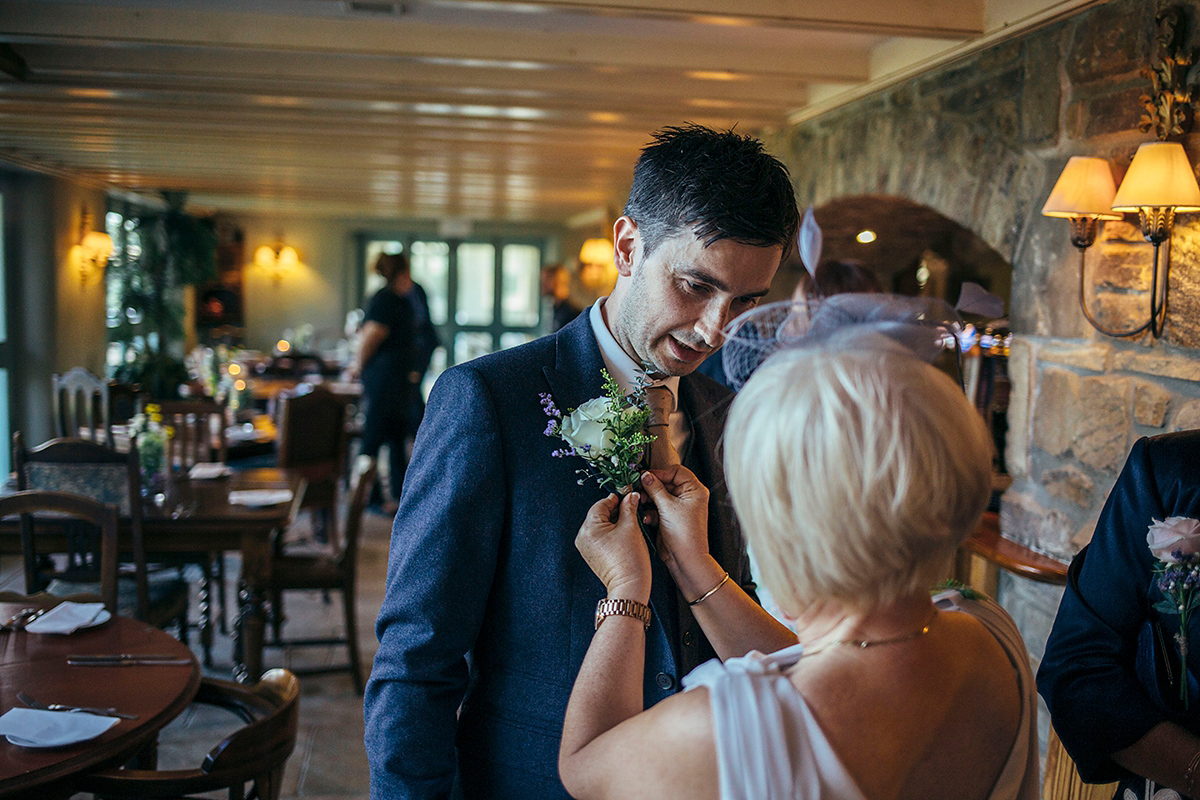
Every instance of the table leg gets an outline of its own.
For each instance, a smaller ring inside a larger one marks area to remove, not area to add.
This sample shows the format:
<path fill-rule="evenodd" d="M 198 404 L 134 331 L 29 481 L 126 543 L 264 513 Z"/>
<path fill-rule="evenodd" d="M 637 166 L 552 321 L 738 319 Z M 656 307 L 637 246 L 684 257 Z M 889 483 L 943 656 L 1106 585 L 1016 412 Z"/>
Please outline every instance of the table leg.
<path fill-rule="evenodd" d="M 202 556 L 206 559 L 198 595 L 199 629 L 199 637 L 203 652 L 204 666 L 209 668 L 213 667 L 212 656 L 212 648 L 213 634 L 211 622 L 211 610 L 212 600 L 211 595 L 212 575 L 211 554 L 206 553 Z"/>
<path fill-rule="evenodd" d="M 257 682 L 261 676 L 265 621 L 262 592 L 243 578 L 239 583 L 239 612 L 235 631 L 233 676 L 238 682 L 247 683 Z"/>

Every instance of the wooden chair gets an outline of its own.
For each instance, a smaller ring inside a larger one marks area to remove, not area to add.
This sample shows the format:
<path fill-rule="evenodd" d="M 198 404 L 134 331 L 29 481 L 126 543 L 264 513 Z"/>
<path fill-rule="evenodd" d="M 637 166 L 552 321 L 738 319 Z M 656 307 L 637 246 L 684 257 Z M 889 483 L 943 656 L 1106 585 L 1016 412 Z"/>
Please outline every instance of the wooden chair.
<path fill-rule="evenodd" d="M 96 588 L 96 594 L 112 615 L 118 613 L 118 508 L 88 498 L 62 492 L 40 491 L 23 491 L 0 498 L 0 521 L 19 515 L 24 558 L 25 593 L 29 595 L 46 590 L 55 597 L 69 596 L 73 599 L 83 599 L 77 591 L 57 592 L 60 586 Z M 64 563 L 45 569 L 43 558 L 53 553 L 65 554 Z M 65 546 L 57 548 L 47 545 L 51 534 L 59 534 Z M 144 562 L 135 579 L 144 584 L 146 577 Z"/>
<path fill-rule="evenodd" d="M 279 395 L 279 419 L 276 438 L 278 467 L 298 470 L 308 482 L 299 509 L 314 512 L 314 529 L 320 538 L 327 533 L 336 514 L 339 486 L 343 473 L 348 443 L 347 424 L 347 401 L 322 386 L 299 387 Z"/>
<path fill-rule="evenodd" d="M 159 403 L 163 424 L 172 428 L 173 434 L 168 445 L 168 456 L 172 465 L 188 468 L 197 463 L 217 462 L 225 463 L 227 455 L 225 405 L 208 398 L 163 401 Z"/>
<path fill-rule="evenodd" d="M 187 643 L 188 586 L 177 574 L 159 572 L 143 581 L 137 579 L 138 573 L 147 570 L 143 532 L 140 472 L 136 447 L 131 447 L 129 453 L 119 453 L 98 443 L 82 439 L 55 439 L 27 451 L 19 431 L 13 437 L 13 462 L 16 468 L 18 489 L 64 492 L 116 507 L 120 515 L 130 520 L 132 560 L 133 583 L 122 579 L 118 585 L 118 612 L 161 628 L 178 621 L 181 642 Z"/>
<path fill-rule="evenodd" d="M 283 669 L 269 670 L 253 687 L 214 679 L 203 679 L 195 702 L 227 709 L 248 723 L 224 739 L 209 752 L 198 769 L 163 771 L 119 768 L 100 771 L 85 777 L 78 788 L 104 798 L 180 798 L 224 789 L 231 800 L 243 800 L 248 796 L 268 800 L 279 799 L 285 763 L 294 749 L 297 738 L 299 683 L 293 674 Z M 252 783 L 250 794 L 244 790 L 247 783 Z"/>
<path fill-rule="evenodd" d="M 108 383 L 110 424 L 125 424 L 142 410 L 147 401 L 148 395 L 139 384 L 127 384 L 114 381 Z"/>
<path fill-rule="evenodd" d="M 160 401 L 159 406 L 163 425 L 172 428 L 172 435 L 168 441 L 167 453 L 168 463 L 186 470 L 198 463 L 225 463 L 227 458 L 226 421 L 226 405 L 208 398 Z M 204 595 L 201 611 L 211 626 L 212 618 L 210 599 L 215 596 L 217 603 L 217 625 L 222 634 L 228 635 L 227 612 L 227 596 L 223 553 L 211 552 L 200 556 L 186 559 L 187 563 L 196 563 L 201 569 Z M 205 647 L 205 665 L 211 666 L 211 641 L 203 630 L 202 641 Z"/>
<path fill-rule="evenodd" d="M 355 584 L 362 517 L 376 472 L 376 460 L 368 456 L 359 456 L 351 477 L 350 500 L 345 522 L 341 548 L 337 553 L 308 555 L 286 554 L 276 556 L 272 568 L 271 578 L 267 588 L 272 598 L 274 631 L 273 646 L 312 646 L 345 644 L 349 652 L 349 662 L 345 665 L 296 670 L 296 674 L 320 674 L 332 672 L 350 671 L 358 695 L 363 693 L 364 685 L 358 650 L 355 605 Z M 337 590 L 341 591 L 346 631 L 344 637 L 281 640 L 280 629 L 283 621 L 282 593 L 291 590 Z"/>
<path fill-rule="evenodd" d="M 91 440 L 113 447 L 113 440 L 111 428 L 109 384 L 82 367 L 76 367 L 61 375 L 55 373 L 52 378 L 52 403 L 56 437 L 80 438 L 81 432 L 86 431 Z"/>

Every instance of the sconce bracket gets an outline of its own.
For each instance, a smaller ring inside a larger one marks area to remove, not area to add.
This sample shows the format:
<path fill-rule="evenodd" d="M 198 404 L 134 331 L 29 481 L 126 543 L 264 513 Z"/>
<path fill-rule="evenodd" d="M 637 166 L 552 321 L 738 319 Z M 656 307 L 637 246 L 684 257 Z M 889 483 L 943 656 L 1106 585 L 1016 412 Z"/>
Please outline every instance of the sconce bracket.
<path fill-rule="evenodd" d="M 1097 223 L 1096 218 L 1087 216 L 1073 216 L 1068 218 L 1070 225 L 1070 240 L 1075 247 L 1081 250 L 1087 249 L 1094 243 L 1097 230 Z"/>
<path fill-rule="evenodd" d="M 1175 207 L 1141 207 L 1139 211 L 1140 229 L 1146 241 L 1156 246 L 1160 245 L 1168 239 L 1172 230 L 1175 213 Z"/>
<path fill-rule="evenodd" d="M 1142 75 L 1151 80 L 1152 93 L 1140 96 L 1140 100 L 1145 110 L 1137 127 L 1144 133 L 1153 130 L 1159 140 L 1165 140 L 1172 136 L 1181 136 L 1191 131 L 1194 113 L 1194 105 L 1200 93 L 1196 78 L 1190 75 L 1196 54 L 1195 49 L 1188 49 L 1183 44 L 1186 38 L 1185 24 L 1186 19 L 1180 6 L 1168 6 L 1160 9 L 1156 15 L 1158 54 L 1150 66 L 1141 70 Z"/>

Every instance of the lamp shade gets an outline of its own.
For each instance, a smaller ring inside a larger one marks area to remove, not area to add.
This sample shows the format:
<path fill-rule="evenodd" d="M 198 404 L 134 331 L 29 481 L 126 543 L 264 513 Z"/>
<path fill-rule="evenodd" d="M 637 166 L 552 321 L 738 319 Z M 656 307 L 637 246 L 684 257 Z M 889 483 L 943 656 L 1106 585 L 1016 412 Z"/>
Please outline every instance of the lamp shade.
<path fill-rule="evenodd" d="M 613 263 L 615 258 L 613 243 L 606 238 L 589 238 L 583 244 L 578 258 L 582 264 L 597 264 L 604 265 Z"/>
<path fill-rule="evenodd" d="M 1109 163 L 1104 158 L 1075 156 L 1069 159 L 1042 210 L 1043 215 L 1053 217 L 1088 217 L 1113 220 L 1121 219 L 1122 215 L 1111 210 L 1116 191 Z"/>
<path fill-rule="evenodd" d="M 85 234 L 81 243 L 83 249 L 98 263 L 106 263 L 112 254 L 113 244 L 111 237 L 106 233 L 94 231 L 90 231 Z"/>
<path fill-rule="evenodd" d="M 299 258 L 297 250 L 291 246 L 285 245 L 279 252 L 277 262 L 278 268 L 293 268 L 299 265 Z"/>
<path fill-rule="evenodd" d="M 257 248 L 254 255 L 254 262 L 256 266 L 263 268 L 274 268 L 276 261 L 276 255 L 274 249 L 270 246 L 264 244 Z"/>
<path fill-rule="evenodd" d="M 1180 212 L 1200 211 L 1200 188 L 1182 145 L 1176 142 L 1154 142 L 1144 144 L 1139 147 L 1112 204 L 1113 211 L 1132 212 L 1149 207 L 1171 207 Z"/>

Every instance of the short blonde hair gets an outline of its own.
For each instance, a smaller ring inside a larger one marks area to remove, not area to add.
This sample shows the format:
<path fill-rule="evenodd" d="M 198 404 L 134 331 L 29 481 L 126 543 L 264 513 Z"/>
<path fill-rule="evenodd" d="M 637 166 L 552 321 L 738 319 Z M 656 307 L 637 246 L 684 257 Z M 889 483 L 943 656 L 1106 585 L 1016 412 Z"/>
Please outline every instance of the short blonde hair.
<path fill-rule="evenodd" d="M 931 586 L 942 575 L 955 548 L 975 527 L 990 497 L 993 444 L 982 419 L 949 377 L 882 336 L 867 349 L 843 350 L 812 348 L 785 350 L 771 357 L 744 386 L 731 408 L 725 440 L 725 470 L 730 493 L 744 533 L 760 567 L 762 582 L 785 611 L 795 613 L 816 600 L 831 599 L 864 609 Z"/>

